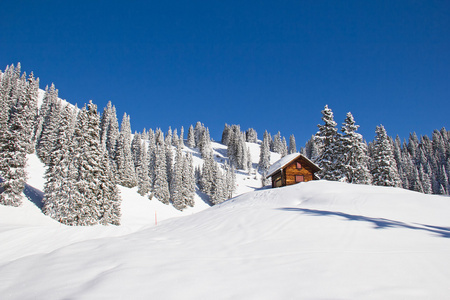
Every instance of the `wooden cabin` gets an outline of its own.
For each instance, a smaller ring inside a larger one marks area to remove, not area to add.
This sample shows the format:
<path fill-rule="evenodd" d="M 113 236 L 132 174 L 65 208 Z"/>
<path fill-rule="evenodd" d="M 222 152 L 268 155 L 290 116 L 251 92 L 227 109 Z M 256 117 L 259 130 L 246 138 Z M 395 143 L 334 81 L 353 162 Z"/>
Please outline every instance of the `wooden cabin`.
<path fill-rule="evenodd" d="M 286 156 L 282 158 L 273 164 L 269 169 L 268 174 L 266 177 L 267 178 L 271 177 L 272 181 L 272 187 L 278 187 L 290 185 L 295 184 L 301 182 L 305 182 L 319 179 L 315 173 L 321 170 L 319 167 L 306 157 L 299 153 L 294 153 Z"/>

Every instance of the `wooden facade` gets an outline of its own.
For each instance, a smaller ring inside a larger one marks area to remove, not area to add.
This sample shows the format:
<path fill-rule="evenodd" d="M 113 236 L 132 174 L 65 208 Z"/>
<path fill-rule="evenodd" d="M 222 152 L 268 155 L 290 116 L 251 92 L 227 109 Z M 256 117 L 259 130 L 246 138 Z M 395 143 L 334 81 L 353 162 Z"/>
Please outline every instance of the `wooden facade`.
<path fill-rule="evenodd" d="M 272 187 L 278 187 L 290 185 L 295 184 L 301 182 L 305 182 L 320 179 L 314 174 L 321 169 L 309 160 L 309 159 L 300 154 L 296 155 L 290 155 L 294 158 L 292 160 L 282 161 L 282 163 L 279 167 L 274 169 L 267 177 L 272 177 Z M 277 167 L 279 165 L 277 165 L 273 164 Z"/>

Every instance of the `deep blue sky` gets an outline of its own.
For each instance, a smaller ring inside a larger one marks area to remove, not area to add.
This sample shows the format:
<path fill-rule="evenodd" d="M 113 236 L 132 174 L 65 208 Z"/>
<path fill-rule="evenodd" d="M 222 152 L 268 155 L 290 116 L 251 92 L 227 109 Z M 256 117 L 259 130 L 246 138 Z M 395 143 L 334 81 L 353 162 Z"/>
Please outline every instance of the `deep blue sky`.
<path fill-rule="evenodd" d="M 131 114 L 132 130 L 140 131 L 144 128 L 185 128 L 199 120 L 209 127 L 213 138 L 219 140 L 224 124 L 240 124 L 243 130 L 253 126 L 261 137 L 265 128 L 274 135 L 278 130 L 287 137 L 295 133 L 298 146 L 302 146 L 310 136 L 316 132 L 324 105 L 329 104 L 339 125 L 343 122 L 346 112 L 351 111 L 360 127 L 360 131 L 367 140 L 373 140 L 375 125 L 383 124 L 390 135 L 407 138 L 410 131 L 430 135 L 433 129 L 445 126 L 449 130 L 450 87 L 450 1 L 238 1 L 16 1 L 2 1 L 0 12 L 0 67 L 3 71 L 8 64 L 21 62 L 24 72 L 33 71 L 41 80 L 41 88 L 54 82 L 62 98 L 81 105 L 91 99 L 102 109 L 110 99 L 117 107 L 119 123 L 124 112 Z"/>

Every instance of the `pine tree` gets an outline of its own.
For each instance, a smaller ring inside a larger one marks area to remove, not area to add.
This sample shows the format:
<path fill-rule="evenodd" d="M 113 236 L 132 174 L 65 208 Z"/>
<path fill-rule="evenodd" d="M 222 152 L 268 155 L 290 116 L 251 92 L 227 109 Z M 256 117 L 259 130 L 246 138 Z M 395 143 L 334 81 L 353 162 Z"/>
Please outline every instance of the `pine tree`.
<path fill-rule="evenodd" d="M 142 141 L 141 136 L 139 133 L 135 132 L 131 142 L 131 154 L 135 170 L 139 167 L 141 161 Z"/>
<path fill-rule="evenodd" d="M 184 127 L 182 126 L 180 130 L 179 143 L 183 149 L 184 147 Z"/>
<path fill-rule="evenodd" d="M 136 173 L 138 184 L 138 193 L 144 197 L 151 189 L 151 183 L 149 175 L 149 158 L 147 150 L 146 142 L 141 140 L 140 142 L 141 144 L 139 148 L 139 156 L 138 161 L 136 164 Z"/>
<path fill-rule="evenodd" d="M 251 175 L 253 171 L 253 166 L 250 150 L 250 148 L 247 148 L 247 153 L 246 151 L 247 159 L 246 157 L 247 165 L 247 170 L 249 175 Z"/>
<path fill-rule="evenodd" d="M 297 153 L 297 151 L 295 139 L 294 135 L 293 134 L 290 136 L 289 145 L 289 154 L 296 153 Z"/>
<path fill-rule="evenodd" d="M 121 128 L 117 145 L 117 150 L 115 159 L 117 164 L 117 171 L 118 183 L 123 186 L 131 188 L 137 185 L 137 181 L 131 149 L 131 133 L 130 120 L 129 116 L 125 113 L 122 121 Z"/>
<path fill-rule="evenodd" d="M 269 180 L 265 178 L 269 169 L 270 165 L 270 136 L 267 131 L 265 131 L 262 143 L 260 149 L 260 157 L 258 165 L 260 173 L 262 174 L 262 186 L 264 186 L 268 184 Z"/>
<path fill-rule="evenodd" d="M 287 143 L 285 137 L 283 137 L 282 142 L 281 153 L 280 153 L 282 157 L 286 156 L 288 153 Z"/>
<path fill-rule="evenodd" d="M 177 129 L 176 128 L 173 130 L 172 139 L 172 146 L 177 147 L 179 143 L 179 138 L 177 133 Z"/>
<path fill-rule="evenodd" d="M 274 136 L 273 141 L 273 152 L 281 154 L 283 153 L 283 146 L 280 132 L 279 132 Z"/>
<path fill-rule="evenodd" d="M 42 128 L 38 137 L 37 138 L 36 149 L 36 153 L 43 163 L 48 164 L 48 159 L 51 152 L 53 148 L 55 143 L 56 137 L 57 124 L 61 113 L 62 108 L 60 100 L 57 98 L 57 94 L 54 93 L 49 100 L 49 106 L 45 115 L 43 118 Z"/>
<path fill-rule="evenodd" d="M 25 167 L 26 163 L 26 155 L 30 147 L 32 128 L 37 105 L 36 103 L 37 99 L 30 94 L 30 90 L 35 89 L 33 76 L 27 83 L 25 73 L 21 79 L 16 79 L 13 83 L 11 98 L 8 102 L 3 100 L 3 108 L 7 109 L 1 113 L 0 122 L 2 129 L 6 130 L 0 134 L 0 154 L 1 164 L 0 171 L 3 178 L 1 185 L 3 191 L 0 195 L 0 203 L 4 205 L 18 206 L 21 205 L 23 196 L 22 192 L 24 188 L 26 177 Z M 12 107 L 8 111 L 7 102 L 12 103 Z"/>
<path fill-rule="evenodd" d="M 231 126 L 230 126 L 227 124 L 225 124 L 224 129 L 222 134 L 221 143 L 227 146 L 228 146 L 229 141 L 230 137 L 231 130 Z"/>
<path fill-rule="evenodd" d="M 182 176 L 183 187 L 182 188 L 182 198 L 185 204 L 191 207 L 193 207 L 195 203 L 194 200 L 196 182 L 194 173 L 193 162 L 192 154 L 190 153 L 185 155 L 185 157 L 183 161 Z"/>
<path fill-rule="evenodd" d="M 155 132 L 151 129 L 149 129 L 148 136 L 148 148 L 147 152 L 148 158 L 148 174 L 150 181 L 152 187 L 154 185 L 153 184 L 155 176 L 154 172 L 155 166 L 154 167 L 155 159 L 156 141 L 155 136 Z"/>
<path fill-rule="evenodd" d="M 175 208 L 179 210 L 183 210 L 187 205 L 183 196 L 183 176 L 182 172 L 183 172 L 182 168 L 184 167 L 184 158 L 181 150 L 181 146 L 178 146 L 176 150 L 175 160 L 171 182 L 170 186 L 171 200 Z"/>
<path fill-rule="evenodd" d="M 170 128 L 169 127 L 169 131 L 165 138 L 165 141 L 164 141 L 166 149 L 165 148 L 166 162 L 166 167 L 167 181 L 169 185 L 169 190 L 172 176 L 173 168 L 173 160 L 172 141 L 172 132 Z"/>
<path fill-rule="evenodd" d="M 246 142 L 253 143 L 257 143 L 257 133 L 255 129 L 251 128 L 249 128 L 246 132 Z"/>
<path fill-rule="evenodd" d="M 349 112 L 346 117 L 341 130 L 343 134 L 340 138 L 339 149 L 337 155 L 339 155 L 337 170 L 336 170 L 346 182 L 360 184 L 370 184 L 372 180 L 372 177 L 369 170 L 369 157 L 367 153 L 367 146 L 363 141 L 363 136 L 356 132 L 359 127 L 355 122 L 352 114 Z"/>
<path fill-rule="evenodd" d="M 73 199 L 71 206 L 74 213 L 74 225 L 80 225 L 109 224 L 118 225 L 120 222 L 120 198 L 118 189 L 113 179 L 113 174 L 110 172 L 108 159 L 106 153 L 102 151 L 100 140 L 100 122 L 96 106 L 90 101 L 87 111 L 84 107 L 78 115 L 77 125 L 75 130 L 74 137 L 76 144 L 74 157 L 76 157 L 75 164 L 78 170 L 76 185 L 78 193 L 78 197 Z"/>
<path fill-rule="evenodd" d="M 390 186 L 397 187 L 401 185 L 400 179 L 398 173 L 393 151 L 391 144 L 387 135 L 386 131 L 382 125 L 376 127 L 376 135 L 375 140 L 373 146 L 372 163 L 371 172 L 373 176 L 373 184 L 383 186 Z"/>
<path fill-rule="evenodd" d="M 166 159 L 164 136 L 161 130 L 157 129 L 155 138 L 156 140 L 154 156 L 154 162 L 153 166 L 154 170 L 154 177 L 152 193 L 150 197 L 154 196 L 160 201 L 165 204 L 169 204 L 170 194 L 169 189 L 169 185 L 167 180 L 167 176 Z"/>
<path fill-rule="evenodd" d="M 50 156 L 50 162 L 45 174 L 46 181 L 44 187 L 43 212 L 61 223 L 69 225 L 77 225 L 75 221 L 78 215 L 74 211 L 73 204 L 77 202 L 81 203 L 81 197 L 76 186 L 76 181 L 78 178 L 78 173 L 74 163 L 75 151 L 75 146 L 73 142 L 74 126 L 73 120 L 76 113 L 71 109 L 69 105 L 66 105 L 63 110 L 57 126 L 57 137 L 55 147 Z"/>
<path fill-rule="evenodd" d="M 187 142 L 187 146 L 191 148 L 194 148 L 195 146 L 195 138 L 194 129 L 192 125 L 191 124 L 188 131 Z"/>
<path fill-rule="evenodd" d="M 318 158 L 317 162 L 322 171 L 319 172 L 319 176 L 324 179 L 329 180 L 340 180 L 340 175 L 336 171 L 336 154 L 338 151 L 337 147 L 338 135 L 336 127 L 336 122 L 334 121 L 333 114 L 332 110 L 326 105 L 322 113 L 322 120 L 324 121 L 324 125 L 318 125 L 319 129 L 315 136 L 316 141 L 320 146 L 320 155 Z"/>

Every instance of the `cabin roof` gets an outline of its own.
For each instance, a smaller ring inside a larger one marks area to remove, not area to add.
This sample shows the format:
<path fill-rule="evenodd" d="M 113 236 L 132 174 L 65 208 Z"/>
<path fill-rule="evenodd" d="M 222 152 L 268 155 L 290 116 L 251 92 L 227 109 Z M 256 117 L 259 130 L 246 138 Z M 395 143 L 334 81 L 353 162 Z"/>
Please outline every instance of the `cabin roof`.
<path fill-rule="evenodd" d="M 269 170 L 268 171 L 268 175 L 266 175 L 266 178 L 270 177 L 279 170 L 283 168 L 287 165 L 291 163 L 293 161 L 301 157 L 301 158 L 305 160 L 312 166 L 314 170 L 313 169 L 314 172 L 322 170 L 318 167 L 318 166 L 306 157 L 303 155 L 299 153 L 293 153 L 283 157 L 270 166 Z"/>

